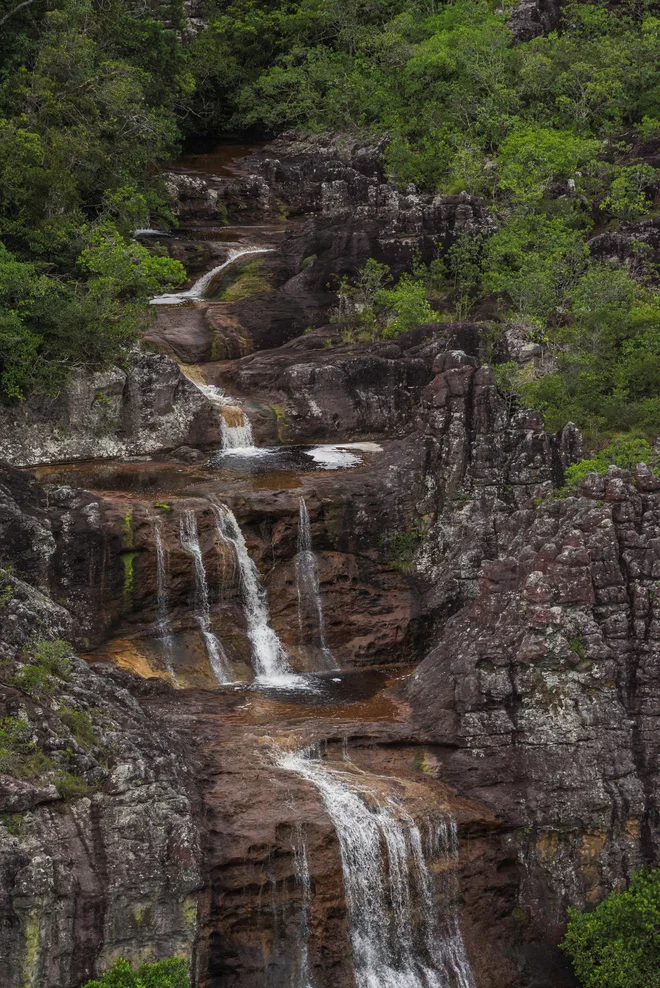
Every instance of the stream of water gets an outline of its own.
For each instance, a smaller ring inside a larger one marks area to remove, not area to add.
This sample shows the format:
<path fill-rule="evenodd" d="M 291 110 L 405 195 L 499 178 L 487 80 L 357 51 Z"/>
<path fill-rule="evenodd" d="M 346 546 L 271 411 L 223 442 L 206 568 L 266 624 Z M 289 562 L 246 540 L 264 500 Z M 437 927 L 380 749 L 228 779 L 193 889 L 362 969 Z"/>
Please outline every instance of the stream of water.
<path fill-rule="evenodd" d="M 257 567 L 249 555 L 244 536 L 233 513 L 226 505 L 214 500 L 209 500 L 215 515 L 218 536 L 233 548 L 238 568 L 248 635 L 252 648 L 253 670 L 256 677 L 268 680 L 276 680 L 293 675 L 285 649 L 270 623 L 268 604 L 265 591 L 260 582 Z"/>
<path fill-rule="evenodd" d="M 277 764 L 314 785 L 335 828 L 339 842 L 357 988 L 476 988 L 455 913 L 439 916 L 434 895 L 434 880 L 427 860 L 440 854 L 450 866 L 456 847 L 455 829 L 450 822 L 436 823 L 433 840 L 425 842 L 420 829 L 399 798 L 369 777 L 348 766 L 331 766 L 309 751 L 279 755 Z"/>
<path fill-rule="evenodd" d="M 323 611 L 316 559 L 313 551 L 310 520 L 305 500 L 301 496 L 299 504 L 299 523 L 296 567 L 298 606 L 299 642 L 302 647 L 311 645 L 320 655 L 321 667 L 329 670 L 339 668 L 327 644 Z M 305 625 L 308 618 L 313 629 L 316 641 L 308 642 L 305 632 Z"/>
<path fill-rule="evenodd" d="M 162 643 L 165 666 L 173 681 L 176 685 L 180 685 L 175 672 L 172 661 L 174 640 L 169 612 L 169 604 L 167 584 L 167 556 L 162 536 L 162 520 L 155 515 L 151 515 L 150 520 L 153 531 L 157 565 L 156 569 L 157 577 L 157 604 L 158 620 L 157 624 L 158 636 Z"/>
<path fill-rule="evenodd" d="M 230 266 L 241 257 L 252 254 L 271 252 L 272 248 L 252 246 L 238 247 L 230 251 L 226 260 L 212 269 L 197 280 L 190 289 L 177 293 L 165 293 L 150 300 L 151 305 L 178 305 L 190 301 L 204 299 L 207 290 L 217 275 Z"/>
<path fill-rule="evenodd" d="M 182 513 L 180 524 L 180 540 L 182 548 L 193 557 L 195 570 L 195 604 L 197 612 L 196 616 L 205 645 L 212 673 L 216 681 L 220 684 L 230 682 L 232 678 L 230 663 L 218 638 L 211 630 L 208 586 L 202 552 L 200 547 L 196 515 L 194 510 L 188 509 Z"/>

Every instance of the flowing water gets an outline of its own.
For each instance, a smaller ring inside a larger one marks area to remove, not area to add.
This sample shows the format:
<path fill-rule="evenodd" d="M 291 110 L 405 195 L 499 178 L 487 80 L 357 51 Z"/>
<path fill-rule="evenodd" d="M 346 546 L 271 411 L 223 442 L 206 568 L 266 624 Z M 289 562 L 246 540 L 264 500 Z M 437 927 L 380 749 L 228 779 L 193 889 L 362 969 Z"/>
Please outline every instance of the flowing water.
<path fill-rule="evenodd" d="M 252 246 L 248 247 L 238 247 L 230 251 L 226 260 L 221 264 L 213 268 L 195 282 L 190 289 L 177 293 L 166 293 L 151 299 L 149 304 L 158 305 L 178 305 L 189 301 L 200 300 L 204 299 L 207 290 L 217 275 L 230 266 L 241 257 L 252 254 L 270 252 L 272 248 Z"/>
<path fill-rule="evenodd" d="M 334 669 L 339 668 L 327 644 L 324 619 L 316 561 L 312 546 L 310 519 L 304 498 L 300 497 L 299 509 L 298 552 L 296 562 L 298 605 L 299 641 L 301 646 L 311 645 L 319 656 L 322 669 Z M 305 628 L 308 619 L 314 633 L 315 641 L 311 642 L 306 641 Z"/>
<path fill-rule="evenodd" d="M 381 781 L 345 766 L 333 767 L 304 751 L 279 756 L 276 764 L 314 784 L 336 829 L 340 850 L 357 988 L 476 988 L 454 910 L 449 909 L 447 915 L 438 915 L 433 876 L 428 862 L 441 856 L 449 875 L 456 850 L 456 831 L 451 821 L 436 821 L 432 838 L 425 841 L 420 828 L 396 795 L 383 789 Z"/>
<path fill-rule="evenodd" d="M 182 548 L 193 557 L 195 569 L 195 604 L 197 612 L 196 618 L 204 641 L 210 666 L 214 677 L 219 684 L 232 681 L 231 665 L 218 638 L 211 630 L 209 597 L 207 579 L 199 539 L 196 515 L 194 510 L 190 509 L 182 513 L 180 525 L 180 540 Z"/>
<path fill-rule="evenodd" d="M 257 567 L 249 555 L 243 534 L 233 513 L 227 506 L 216 501 L 210 500 L 215 516 L 218 536 L 232 547 L 234 552 L 239 574 L 248 634 L 252 647 L 253 669 L 256 677 L 268 680 L 274 680 L 292 676 L 292 671 L 284 647 L 270 623 L 268 604 L 265 591 L 260 583 Z"/>
<path fill-rule="evenodd" d="M 256 451 L 251 425 L 249 419 L 241 407 L 237 404 L 237 400 L 226 395 L 218 386 L 206 383 L 203 373 L 197 365 L 180 365 L 183 373 L 187 378 L 216 408 L 220 416 L 223 451 L 234 450 L 245 450 Z"/>
<path fill-rule="evenodd" d="M 296 826 L 295 841 L 292 849 L 293 853 L 296 877 L 296 882 L 300 892 L 300 915 L 298 935 L 299 939 L 299 963 L 291 978 L 291 988 L 313 988 L 311 978 L 309 948 L 310 930 L 310 917 L 313 895 L 306 843 L 302 824 Z"/>
<path fill-rule="evenodd" d="M 251 424 L 243 410 L 235 406 L 230 406 L 223 409 L 221 413 L 221 426 L 223 445 L 223 450 L 251 450 L 255 448 Z"/>
<path fill-rule="evenodd" d="M 173 655 L 174 640 L 169 612 L 169 604 L 167 584 L 167 556 L 162 536 L 162 520 L 158 517 L 151 514 L 150 519 L 153 530 L 157 564 L 157 605 L 158 619 L 157 623 L 158 637 L 162 643 L 165 666 L 173 681 L 176 685 L 180 685 L 174 670 L 172 659 Z"/>

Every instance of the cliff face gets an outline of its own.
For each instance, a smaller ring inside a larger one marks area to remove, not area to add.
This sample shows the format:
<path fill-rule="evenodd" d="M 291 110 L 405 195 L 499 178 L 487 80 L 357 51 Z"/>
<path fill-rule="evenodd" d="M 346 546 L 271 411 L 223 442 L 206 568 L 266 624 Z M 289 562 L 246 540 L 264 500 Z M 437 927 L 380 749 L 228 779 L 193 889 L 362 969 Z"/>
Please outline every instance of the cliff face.
<path fill-rule="evenodd" d="M 129 691 L 130 682 L 112 670 L 97 676 L 82 659 L 68 659 L 65 678 L 53 680 L 37 694 L 27 690 L 20 673 L 34 668 L 27 656 L 38 642 L 73 636 L 73 619 L 65 609 L 13 574 L 3 575 L 0 713 L 2 733 L 2 773 L 0 777 L 0 912 L 1 918 L 0 963 L 6 988 L 78 985 L 125 955 L 133 959 L 157 959 L 175 954 L 192 957 L 197 929 L 197 899 L 201 884 L 199 837 L 192 810 L 197 799 L 180 745 L 166 729 L 151 722 Z M 35 533 L 29 516 L 25 527 Z"/>
<path fill-rule="evenodd" d="M 376 149 L 283 141 L 218 176 L 172 173 L 181 191 L 182 236 L 169 249 L 190 257 L 197 243 L 200 272 L 226 260 L 223 243 L 209 238 L 221 204 L 248 219 L 251 243 L 268 222 L 267 245 L 284 245 L 248 277 L 262 291 L 241 300 L 201 299 L 163 308 L 152 335 L 166 349 L 207 361 L 181 373 L 167 356 L 141 357 L 121 394 L 126 433 L 96 447 L 80 413 L 77 437 L 33 443 L 34 406 L 23 410 L 24 433 L 4 439 L 14 461 L 44 464 L 31 472 L 4 466 L 0 472 L 0 726 L 14 738 L 0 765 L 1 964 L 12 973 L 8 988 L 75 988 L 121 955 L 135 961 L 177 954 L 189 958 L 199 988 L 356 988 L 360 954 L 342 827 L 348 818 L 355 833 L 384 828 L 361 868 L 382 908 L 376 918 L 391 935 L 371 944 L 381 964 L 399 971 L 421 946 L 413 926 L 453 953 L 446 982 L 468 988 L 556 988 L 575 984 L 558 947 L 568 905 L 590 905 L 657 853 L 657 703 L 660 482 L 645 469 L 590 477 L 570 496 L 555 495 L 567 465 L 581 457 L 581 437 L 572 425 L 551 436 L 537 413 L 517 410 L 499 394 L 486 359 L 494 348 L 486 327 L 469 323 L 424 325 L 394 341 L 339 344 L 328 325 L 299 336 L 311 312 L 327 316 L 327 272 L 351 273 L 374 254 L 393 266 L 451 236 L 464 223 L 486 223 L 480 203 L 396 193 L 384 180 Z M 277 640 L 289 666 L 286 678 L 254 678 Z M 71 641 L 88 659 L 49 660 L 42 642 Z M 521 355 L 514 339 L 497 341 L 500 360 Z M 285 231 L 272 229 L 284 201 L 290 214 Z M 211 352 L 217 339 L 228 342 L 224 360 Z M 216 295 L 248 280 L 223 281 Z"/>

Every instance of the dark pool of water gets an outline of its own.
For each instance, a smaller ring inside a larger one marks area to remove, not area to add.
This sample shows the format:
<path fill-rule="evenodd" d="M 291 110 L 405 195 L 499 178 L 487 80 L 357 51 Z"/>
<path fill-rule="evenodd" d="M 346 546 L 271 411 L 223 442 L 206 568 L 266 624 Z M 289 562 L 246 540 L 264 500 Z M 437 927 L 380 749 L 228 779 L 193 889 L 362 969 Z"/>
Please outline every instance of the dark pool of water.
<path fill-rule="evenodd" d="M 372 698 L 382 690 L 392 678 L 392 668 L 378 669 L 373 668 L 365 670 L 335 671 L 325 673 L 293 675 L 288 681 L 285 677 L 281 682 L 257 681 L 245 686 L 234 686 L 235 689 L 245 689 L 284 703 L 298 705 L 302 707 L 352 704 L 362 703 Z"/>

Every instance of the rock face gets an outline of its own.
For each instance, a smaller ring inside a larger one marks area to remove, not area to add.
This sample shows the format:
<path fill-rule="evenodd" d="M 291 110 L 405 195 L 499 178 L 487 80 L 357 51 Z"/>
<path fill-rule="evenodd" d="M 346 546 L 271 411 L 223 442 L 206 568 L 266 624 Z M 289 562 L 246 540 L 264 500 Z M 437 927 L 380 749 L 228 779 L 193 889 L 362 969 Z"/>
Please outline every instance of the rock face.
<path fill-rule="evenodd" d="M 642 863 L 658 860 L 657 765 L 658 734 L 655 709 L 659 643 L 658 603 L 655 589 L 660 508 L 660 481 L 640 466 L 635 477 L 611 467 L 606 478 L 589 476 L 576 496 L 495 516 L 492 558 L 481 563 L 474 600 L 448 620 L 440 642 L 416 670 L 404 691 L 421 737 L 432 746 L 438 777 L 458 786 L 463 794 L 492 808 L 510 832 L 511 869 L 519 869 L 518 905 L 521 927 L 517 955 L 522 983 L 539 983 L 549 958 L 539 945 L 562 935 L 566 903 L 592 905 Z"/>
<path fill-rule="evenodd" d="M 147 718 L 127 689 L 128 681 L 111 668 L 103 677 L 76 658 L 54 693 L 30 697 L 24 689 L 6 685 L 23 666 L 24 651 L 37 633 L 48 639 L 73 633 L 71 614 L 13 575 L 5 576 L 2 603 L 2 635 L 3 685 L 0 689 L 0 718 L 6 736 L 9 724 L 22 724 L 28 735 L 19 778 L 0 774 L 0 913 L 1 917 L 0 960 L 5 988 L 79 985 L 123 956 L 138 962 L 178 954 L 192 960 L 197 927 L 197 893 L 201 885 L 199 839 L 192 812 L 195 796 L 177 740 Z M 93 737 L 82 746 L 76 717 L 93 726 Z M 2 745 L 3 768 L 13 773 L 12 748 Z M 20 777 L 21 771 L 39 779 L 35 783 Z M 72 794 L 63 786 L 73 780 L 76 787 Z"/>
<path fill-rule="evenodd" d="M 127 370 L 115 368 L 105 372 L 78 372 L 59 398 L 35 397 L 20 404 L 0 408 L 0 459 L 19 466 L 65 461 L 142 455 L 175 448 L 186 443 L 201 444 L 219 442 L 220 426 L 217 414 L 201 393 L 183 376 L 174 362 L 163 354 L 146 354 L 135 355 Z"/>

